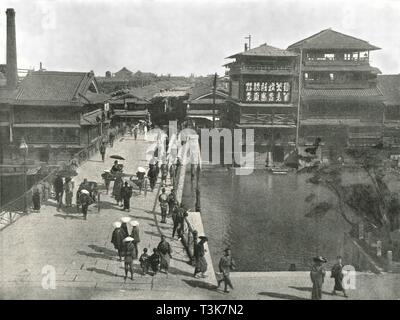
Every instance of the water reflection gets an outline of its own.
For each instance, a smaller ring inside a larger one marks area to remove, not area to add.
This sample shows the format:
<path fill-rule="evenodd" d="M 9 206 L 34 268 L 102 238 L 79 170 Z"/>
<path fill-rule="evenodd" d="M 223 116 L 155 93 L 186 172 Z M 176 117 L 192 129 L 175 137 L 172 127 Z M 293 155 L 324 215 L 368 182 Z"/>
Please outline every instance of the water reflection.
<path fill-rule="evenodd" d="M 307 175 L 297 175 L 293 173 L 286 175 L 273 175 L 263 171 L 258 171 L 248 176 L 240 176 L 232 175 L 231 171 L 219 168 L 215 170 L 207 170 L 202 172 L 200 181 L 202 214 L 205 231 L 209 237 L 210 249 L 215 265 L 225 246 L 231 246 L 240 271 L 292 270 L 295 264 L 296 270 L 308 270 L 311 257 L 317 254 L 325 255 L 329 260 L 333 260 L 340 252 L 343 240 L 343 232 L 349 228 L 339 215 L 333 210 L 329 211 L 324 218 L 319 221 L 304 216 L 313 204 L 304 200 L 309 194 L 314 193 L 313 203 L 323 201 L 334 203 L 334 198 L 328 191 L 306 183 Z"/>

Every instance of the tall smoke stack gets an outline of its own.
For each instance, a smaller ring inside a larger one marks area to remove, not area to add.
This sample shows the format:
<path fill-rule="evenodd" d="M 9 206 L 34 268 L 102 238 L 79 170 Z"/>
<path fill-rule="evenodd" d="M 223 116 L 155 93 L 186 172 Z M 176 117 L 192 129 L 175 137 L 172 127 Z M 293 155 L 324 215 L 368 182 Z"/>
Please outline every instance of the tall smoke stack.
<path fill-rule="evenodd" d="M 7 88 L 16 88 L 18 80 L 17 65 L 16 39 L 15 15 L 15 12 L 13 8 L 9 8 L 6 10 L 7 20 L 7 43 L 6 62 L 7 66 L 6 68 L 6 72 Z"/>

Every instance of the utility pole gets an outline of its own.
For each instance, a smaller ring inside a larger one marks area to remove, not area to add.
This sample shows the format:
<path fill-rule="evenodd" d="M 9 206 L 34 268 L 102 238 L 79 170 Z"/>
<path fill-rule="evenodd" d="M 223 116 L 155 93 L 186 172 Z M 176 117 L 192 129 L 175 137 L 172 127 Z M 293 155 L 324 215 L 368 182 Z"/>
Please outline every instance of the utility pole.
<path fill-rule="evenodd" d="M 297 114 L 296 133 L 296 149 L 298 153 L 298 148 L 299 144 L 298 143 L 299 137 L 300 117 L 301 96 L 302 82 L 302 74 L 303 54 L 303 49 L 300 49 L 300 57 L 299 72 L 298 87 L 299 85 L 298 92 L 298 105 Z"/>
<path fill-rule="evenodd" d="M 248 40 L 248 50 L 252 49 L 251 48 L 251 35 L 247 35 L 249 36 L 245 37 L 246 40 Z"/>
<path fill-rule="evenodd" d="M 215 128 L 215 106 L 216 94 L 217 78 L 217 74 L 216 72 L 214 76 L 213 87 L 213 116 L 212 115 L 213 128 Z"/>

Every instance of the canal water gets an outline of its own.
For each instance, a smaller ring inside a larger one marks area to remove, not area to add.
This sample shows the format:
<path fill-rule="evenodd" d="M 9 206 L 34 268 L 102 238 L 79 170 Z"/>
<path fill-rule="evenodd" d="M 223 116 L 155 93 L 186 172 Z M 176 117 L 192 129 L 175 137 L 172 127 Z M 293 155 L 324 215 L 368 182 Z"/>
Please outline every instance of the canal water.
<path fill-rule="evenodd" d="M 298 271 L 303 270 L 309 270 L 314 255 L 322 255 L 329 260 L 328 267 L 333 263 L 337 255 L 341 253 L 344 237 L 344 233 L 349 231 L 349 226 L 337 212 L 333 210 L 328 211 L 324 217 L 318 220 L 304 216 L 314 204 L 324 201 L 335 204 L 334 196 L 327 190 L 306 182 L 308 175 L 292 173 L 285 175 L 273 175 L 264 170 L 256 171 L 252 174 L 247 176 L 237 176 L 230 170 L 220 167 L 212 167 L 202 170 L 199 184 L 201 192 L 201 213 L 205 231 L 209 239 L 209 245 L 214 266 L 216 269 L 220 257 L 226 247 L 230 247 L 238 266 L 237 271 L 287 271 L 294 268 Z M 195 183 L 191 183 L 190 174 L 186 174 L 184 201 L 189 207 L 193 207 L 193 198 L 192 193 L 195 188 Z M 311 193 L 315 196 L 308 197 Z"/>

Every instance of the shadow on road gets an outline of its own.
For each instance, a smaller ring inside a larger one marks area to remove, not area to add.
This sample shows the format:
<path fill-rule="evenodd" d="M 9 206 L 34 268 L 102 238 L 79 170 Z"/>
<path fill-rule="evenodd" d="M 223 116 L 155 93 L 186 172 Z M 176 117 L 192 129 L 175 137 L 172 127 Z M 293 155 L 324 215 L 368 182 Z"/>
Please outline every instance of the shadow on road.
<path fill-rule="evenodd" d="M 182 279 L 183 283 L 184 282 L 188 285 L 194 288 L 199 288 L 209 290 L 216 292 L 218 292 L 222 294 L 221 292 L 217 291 L 217 287 L 214 285 L 198 280 L 192 280 Z"/>
<path fill-rule="evenodd" d="M 109 271 L 107 271 L 105 270 L 92 267 L 85 269 L 88 271 L 96 272 L 96 273 L 112 277 L 122 277 L 124 276 L 119 276 Z"/>
<path fill-rule="evenodd" d="M 273 298 L 289 300 L 310 300 L 305 298 L 292 295 L 286 294 L 277 293 L 273 292 L 259 292 L 258 295 L 267 296 Z"/>
<path fill-rule="evenodd" d="M 112 257 L 117 256 L 117 252 L 113 250 L 109 249 L 108 248 L 95 245 L 91 244 L 92 245 L 88 245 L 88 247 L 95 251 L 99 253 L 103 253 L 108 256 Z"/>
<path fill-rule="evenodd" d="M 67 219 L 76 219 L 83 220 L 83 218 L 82 214 L 77 215 L 67 214 L 55 214 L 54 217 L 57 217 Z"/>
<path fill-rule="evenodd" d="M 99 258 L 109 260 L 114 260 L 113 257 L 108 256 L 104 254 L 95 253 L 85 252 L 87 251 L 83 251 L 79 250 L 81 251 L 77 251 L 77 254 L 82 255 L 93 258 Z"/>
<path fill-rule="evenodd" d="M 303 287 L 289 286 L 289 288 L 290 288 L 301 291 L 306 292 L 310 292 L 311 294 L 312 288 L 310 287 Z M 327 295 L 334 295 L 331 292 L 323 291 L 322 290 L 322 294 Z"/>

